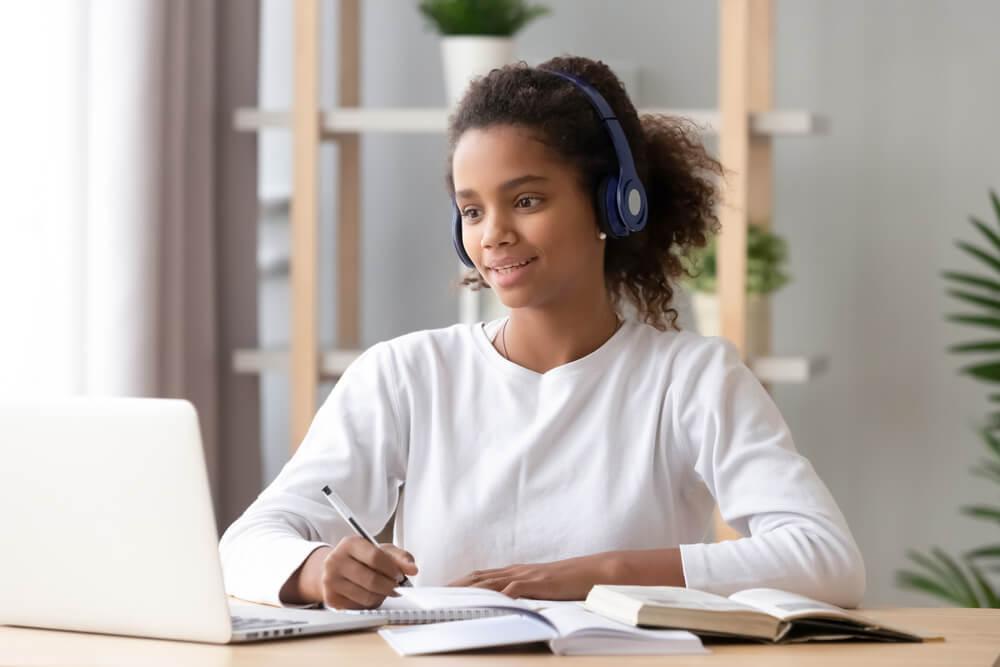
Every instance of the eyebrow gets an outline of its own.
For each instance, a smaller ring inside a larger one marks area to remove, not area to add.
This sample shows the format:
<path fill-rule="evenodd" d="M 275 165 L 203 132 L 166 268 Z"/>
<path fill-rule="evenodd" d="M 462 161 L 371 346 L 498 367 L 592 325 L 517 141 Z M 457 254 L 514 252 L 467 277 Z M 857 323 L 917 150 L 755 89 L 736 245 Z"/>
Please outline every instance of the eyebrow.
<path fill-rule="evenodd" d="M 504 182 L 500 187 L 501 190 L 506 191 L 517 187 L 525 183 L 537 181 L 545 181 L 550 180 L 546 177 L 537 175 L 527 174 Z M 471 189 L 464 189 L 455 193 L 457 197 L 469 197 L 476 194 L 475 190 Z"/>

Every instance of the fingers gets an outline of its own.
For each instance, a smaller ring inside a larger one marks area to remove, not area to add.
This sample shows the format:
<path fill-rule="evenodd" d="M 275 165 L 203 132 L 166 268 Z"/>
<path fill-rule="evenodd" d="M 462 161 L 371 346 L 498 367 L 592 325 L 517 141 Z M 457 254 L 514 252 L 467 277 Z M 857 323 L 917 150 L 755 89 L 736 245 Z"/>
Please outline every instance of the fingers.
<path fill-rule="evenodd" d="M 404 573 L 400 563 L 393 556 L 363 539 L 357 538 L 350 543 L 349 554 L 356 560 L 396 582 L 402 578 Z"/>
<path fill-rule="evenodd" d="M 477 570 L 448 584 L 448 586 L 459 587 L 477 587 L 483 582 L 492 579 L 508 579 L 516 577 L 525 569 L 521 566 L 515 565 L 502 568 L 497 568 L 481 570 Z"/>
<path fill-rule="evenodd" d="M 353 559 L 348 559 L 341 564 L 338 574 L 344 578 L 369 592 L 379 595 L 383 598 L 389 596 L 396 596 L 394 589 L 398 584 L 396 580 L 386 576 L 382 573 L 369 567 L 363 563 Z"/>
<path fill-rule="evenodd" d="M 391 552 L 384 551 L 360 537 L 354 536 L 342 539 L 325 559 L 322 580 L 323 599 L 328 605 L 340 608 L 373 608 L 381 604 L 387 596 L 399 596 L 394 590 L 398 585 L 404 570 L 416 575 L 416 568 L 411 555 L 401 549 Z"/>
<path fill-rule="evenodd" d="M 365 589 L 347 578 L 334 576 L 325 592 L 325 602 L 329 606 L 341 609 L 370 609 L 380 606 L 385 596 L 374 593 Z"/>
<path fill-rule="evenodd" d="M 400 548 L 395 545 L 386 543 L 380 545 L 381 549 L 395 559 L 397 563 L 404 573 L 410 576 L 416 575 L 418 571 L 413 555 L 409 552 Z"/>

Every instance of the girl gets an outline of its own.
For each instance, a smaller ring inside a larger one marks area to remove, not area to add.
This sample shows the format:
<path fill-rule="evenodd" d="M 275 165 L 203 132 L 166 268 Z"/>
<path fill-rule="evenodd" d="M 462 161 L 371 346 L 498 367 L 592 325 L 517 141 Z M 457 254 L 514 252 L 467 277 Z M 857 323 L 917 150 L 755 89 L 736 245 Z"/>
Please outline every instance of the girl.
<path fill-rule="evenodd" d="M 511 314 L 499 320 L 408 334 L 370 348 L 350 366 L 321 408 L 302 444 L 280 474 L 223 536 L 220 546 L 228 592 L 243 599 L 287 605 L 324 603 L 341 609 L 378 607 L 404 574 L 420 585 L 467 584 L 540 599 L 582 599 L 595 583 L 686 586 L 725 595 L 749 587 L 776 587 L 847 607 L 859 604 L 866 584 L 862 557 L 833 498 L 806 459 L 796 452 L 789 430 L 769 396 L 727 341 L 677 330 L 671 282 L 683 273 L 678 257 L 716 231 L 714 176 L 721 171 L 690 126 L 673 118 L 639 117 L 619 80 L 603 63 L 563 56 L 536 67 L 509 65 L 473 82 L 450 121 L 449 187 L 455 200 L 455 248 L 472 269 L 464 284 L 494 289 Z M 396 511 L 394 543 L 379 549 L 353 534 L 322 496 L 329 484 L 371 530 L 383 527 Z M 733 541 L 703 544 L 716 502 L 726 522 L 746 537 Z"/>

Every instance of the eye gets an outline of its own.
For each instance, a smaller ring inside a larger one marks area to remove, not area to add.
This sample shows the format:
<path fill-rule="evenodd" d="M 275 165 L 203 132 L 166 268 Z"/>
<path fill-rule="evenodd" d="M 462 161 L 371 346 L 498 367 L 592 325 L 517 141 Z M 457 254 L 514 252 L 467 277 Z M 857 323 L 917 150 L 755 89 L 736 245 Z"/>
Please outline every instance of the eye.
<path fill-rule="evenodd" d="M 472 207 L 467 207 L 461 210 L 461 215 L 464 221 L 473 222 L 479 218 L 480 212 L 478 208 Z"/>
<path fill-rule="evenodd" d="M 541 202 L 541 197 L 533 196 L 523 196 L 518 199 L 515 204 L 515 208 L 530 208 L 540 202 Z M 527 205 L 523 204 L 527 201 Z"/>

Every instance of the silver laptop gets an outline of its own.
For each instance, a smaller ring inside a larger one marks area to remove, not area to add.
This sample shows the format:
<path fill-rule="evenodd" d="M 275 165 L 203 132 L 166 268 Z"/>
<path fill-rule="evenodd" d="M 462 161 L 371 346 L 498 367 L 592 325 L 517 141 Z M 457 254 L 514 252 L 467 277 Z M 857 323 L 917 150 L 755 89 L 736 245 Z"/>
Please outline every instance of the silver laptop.
<path fill-rule="evenodd" d="M 379 618 L 315 610 L 286 609 L 232 602 L 225 594 L 218 551 L 218 535 L 212 507 L 197 416 L 192 404 L 181 400 L 84 398 L 0 404 L 0 624 L 220 643 L 242 642 L 353 630 L 383 623 Z"/>

